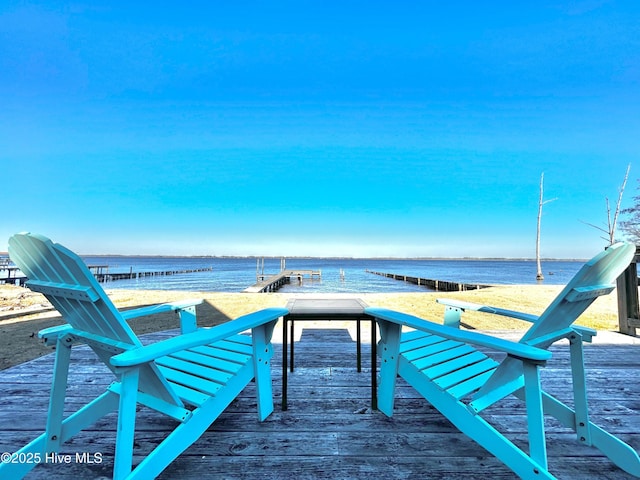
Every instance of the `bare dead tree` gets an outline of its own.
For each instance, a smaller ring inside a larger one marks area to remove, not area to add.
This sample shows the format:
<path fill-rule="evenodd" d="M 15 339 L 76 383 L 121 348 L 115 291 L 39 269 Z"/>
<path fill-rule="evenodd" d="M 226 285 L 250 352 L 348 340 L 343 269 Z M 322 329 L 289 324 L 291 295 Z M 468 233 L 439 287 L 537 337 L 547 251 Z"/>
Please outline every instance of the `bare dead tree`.
<path fill-rule="evenodd" d="M 540 190 L 539 205 L 537 223 L 536 251 L 537 272 L 536 276 L 536 280 L 544 280 L 544 276 L 542 272 L 540 254 L 540 247 L 541 225 L 541 220 L 542 216 L 543 206 L 544 205 L 553 201 L 557 200 L 557 198 L 550 199 L 545 201 L 544 198 L 543 192 L 544 176 L 544 172 L 542 172 L 540 180 Z"/>
<path fill-rule="evenodd" d="M 608 245 L 612 245 L 616 242 L 615 235 L 619 215 L 621 212 L 621 204 L 623 195 L 629 175 L 631 164 L 628 164 L 623 181 L 618 192 L 618 197 L 614 214 L 612 217 L 610 203 L 608 197 L 605 197 L 607 212 L 607 229 L 587 222 L 582 222 L 605 233 L 606 237 L 601 237 L 610 243 Z"/>

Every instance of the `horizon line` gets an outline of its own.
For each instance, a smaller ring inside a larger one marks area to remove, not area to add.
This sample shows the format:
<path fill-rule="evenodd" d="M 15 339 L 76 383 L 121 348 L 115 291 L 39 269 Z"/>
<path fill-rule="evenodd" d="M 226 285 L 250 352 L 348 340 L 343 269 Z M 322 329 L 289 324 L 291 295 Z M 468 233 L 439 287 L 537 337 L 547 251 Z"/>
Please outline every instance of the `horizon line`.
<path fill-rule="evenodd" d="M 536 259 L 531 257 L 491 257 L 469 256 L 458 257 L 412 256 L 403 257 L 399 256 L 342 256 L 338 255 L 326 256 L 300 255 L 287 256 L 281 255 L 258 255 L 254 254 L 246 255 L 214 255 L 198 254 L 190 255 L 168 254 L 125 254 L 105 253 L 103 254 L 94 253 L 90 254 L 77 254 L 81 257 L 127 257 L 150 258 L 218 258 L 241 259 L 313 259 L 378 260 L 440 260 L 444 261 L 457 260 L 480 261 L 536 261 Z M 588 260 L 587 258 L 572 258 L 546 257 L 539 260 L 542 261 L 557 261 L 584 262 Z M 0 256 L 9 256 L 8 252 L 0 252 Z"/>
<path fill-rule="evenodd" d="M 324 256 L 302 255 L 287 256 L 281 255 L 205 255 L 201 254 L 187 255 L 175 255 L 171 254 L 165 255 L 143 254 L 79 254 L 80 257 L 129 257 L 152 258 L 217 258 L 240 259 L 268 259 L 272 260 L 285 259 L 302 259 L 371 260 L 440 260 L 444 261 L 455 260 L 482 261 L 494 260 L 495 261 L 536 261 L 536 259 L 531 257 L 479 257 L 473 256 L 456 257 L 414 256 L 409 256 L 405 257 L 395 256 L 342 256 L 338 255 Z M 568 261 L 583 262 L 589 260 L 585 258 L 572 258 L 546 257 L 539 260 L 542 261 Z"/>

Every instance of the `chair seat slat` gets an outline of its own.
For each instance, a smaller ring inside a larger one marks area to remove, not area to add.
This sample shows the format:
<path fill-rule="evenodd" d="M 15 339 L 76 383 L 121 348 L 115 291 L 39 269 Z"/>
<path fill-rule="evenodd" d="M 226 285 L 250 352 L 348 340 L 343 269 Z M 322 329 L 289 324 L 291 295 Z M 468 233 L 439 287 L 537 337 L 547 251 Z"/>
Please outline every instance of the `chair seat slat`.
<path fill-rule="evenodd" d="M 172 368 L 173 369 L 192 373 L 201 377 L 207 378 L 220 384 L 226 383 L 232 376 L 230 373 L 221 371 L 213 366 L 210 367 L 197 364 L 169 356 L 159 358 L 156 362 L 159 366 Z"/>
<path fill-rule="evenodd" d="M 202 365 L 206 367 L 212 365 L 212 357 L 208 355 L 197 352 L 190 349 L 177 352 L 171 356 L 177 358 L 196 364 Z M 239 370 L 242 364 L 235 363 L 220 359 L 216 359 L 216 368 L 223 371 L 233 374 Z"/>
<path fill-rule="evenodd" d="M 424 356 L 424 348 L 444 342 L 444 338 L 434 335 L 429 334 L 421 338 L 417 338 L 407 342 L 402 341 L 400 347 L 400 352 L 405 355 L 407 359 L 413 360 Z"/>
<path fill-rule="evenodd" d="M 409 330 L 403 332 L 401 342 L 403 343 L 417 338 L 421 338 L 432 335 L 428 333 L 420 330 Z"/>
<path fill-rule="evenodd" d="M 464 354 L 456 357 L 451 357 L 448 361 L 439 363 L 422 370 L 425 375 L 432 379 L 437 378 L 450 373 L 466 366 L 475 364 L 488 358 L 486 355 L 476 350 L 469 350 L 467 345 L 458 349 L 458 351 L 468 351 Z"/>
<path fill-rule="evenodd" d="M 429 365 L 430 359 L 433 355 L 439 354 L 444 352 L 448 352 L 465 344 L 461 343 L 463 342 L 454 341 L 441 338 L 439 342 L 413 351 L 402 354 L 407 360 L 413 362 L 420 369 L 424 368 Z M 445 355 L 449 355 L 449 353 L 445 353 Z"/>
<path fill-rule="evenodd" d="M 213 344 L 191 349 L 192 351 L 227 362 L 241 364 L 246 363 L 251 356 L 243 353 L 222 348 L 214 344 Z"/>
<path fill-rule="evenodd" d="M 498 363 L 488 358 L 484 358 L 478 362 L 468 364 L 462 367 L 440 376 L 433 381 L 435 383 L 445 389 L 447 389 L 472 379 L 476 376 L 495 369 Z"/>
<path fill-rule="evenodd" d="M 458 384 L 446 390 L 450 395 L 459 400 L 473 393 L 483 386 L 490 377 L 494 374 L 495 369 L 492 369 Z"/>
<path fill-rule="evenodd" d="M 193 374 L 167 367 L 160 366 L 159 369 L 171 383 L 178 384 L 203 393 L 210 396 L 213 396 L 225 385 Z"/>
<path fill-rule="evenodd" d="M 178 383 L 169 382 L 172 387 L 176 392 L 179 397 L 185 404 L 194 406 L 199 407 L 212 397 L 211 395 L 205 394 L 201 392 L 188 387 Z"/>
<path fill-rule="evenodd" d="M 221 349 L 239 353 L 245 355 L 252 355 L 253 353 L 252 341 L 250 336 L 242 334 L 238 334 L 223 340 L 218 341 L 211 344 L 210 345 Z"/>

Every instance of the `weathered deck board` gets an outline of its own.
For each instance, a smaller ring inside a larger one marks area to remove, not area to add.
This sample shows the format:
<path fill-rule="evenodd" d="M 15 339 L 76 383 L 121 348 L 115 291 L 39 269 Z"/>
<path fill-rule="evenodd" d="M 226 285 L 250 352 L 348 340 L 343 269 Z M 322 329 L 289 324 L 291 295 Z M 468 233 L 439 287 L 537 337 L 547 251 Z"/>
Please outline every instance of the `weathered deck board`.
<path fill-rule="evenodd" d="M 202 437 L 164 471 L 160 478 L 286 479 L 327 478 L 482 478 L 490 476 L 497 479 L 515 477 L 500 462 L 458 431 L 410 387 L 400 380 L 394 418 L 370 410 L 369 344 L 363 343 L 363 373 L 355 372 L 355 343 L 347 332 L 329 325 L 330 329 L 305 328 L 296 347 L 296 370 L 289 377 L 289 410 L 280 412 L 281 378 L 281 345 L 275 344 L 276 353 L 272 364 L 276 410 L 264 423 L 257 422 L 254 385 L 248 386 Z M 592 417 L 594 421 L 640 449 L 640 386 L 636 379 L 640 363 L 639 346 L 589 345 L 586 349 Z M 0 451 L 13 451 L 42 432 L 44 427 L 53 360 L 51 355 L 0 372 Z M 589 478 L 593 479 L 630 478 L 596 450 L 579 445 L 572 434 L 550 418 L 547 422 L 550 470 L 560 478 Z M 103 454 L 103 464 L 40 465 L 27 478 L 35 479 L 111 477 L 116 418 L 112 413 L 65 445 L 63 453 L 87 452 Z M 111 374 L 97 362 L 86 347 L 74 348 L 72 369 L 68 391 L 69 412 L 99 393 L 112 379 Z M 136 463 L 175 425 L 170 419 L 143 408 L 137 420 Z M 517 443 L 526 445 L 526 425 L 522 403 L 513 398 L 490 409 L 493 423 L 509 431 Z M 542 376 L 545 386 L 570 402 L 567 347 L 559 346 L 553 348 L 554 358 Z M 167 336 L 162 333 L 147 336 L 148 341 Z"/>

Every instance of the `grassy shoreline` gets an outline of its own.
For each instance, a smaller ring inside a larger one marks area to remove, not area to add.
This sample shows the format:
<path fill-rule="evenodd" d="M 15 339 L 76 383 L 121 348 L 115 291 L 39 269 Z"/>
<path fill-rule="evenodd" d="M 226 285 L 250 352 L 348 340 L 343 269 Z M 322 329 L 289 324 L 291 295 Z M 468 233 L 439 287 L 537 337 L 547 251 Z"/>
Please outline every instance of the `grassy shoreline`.
<path fill-rule="evenodd" d="M 106 290 L 116 306 L 123 309 L 146 305 L 193 298 L 202 298 L 205 302 L 198 310 L 198 325 L 203 326 L 213 326 L 261 308 L 286 305 L 288 299 L 303 297 L 332 298 L 357 296 L 370 305 L 395 309 L 441 323 L 445 307 L 435 302 L 436 298 L 453 298 L 536 314 L 540 314 L 564 286 L 558 285 L 510 285 L 463 292 L 433 292 L 338 294 L 234 293 L 144 290 Z M 0 370 L 51 353 L 51 349 L 43 345 L 36 336 L 41 329 L 65 323 L 43 296 L 27 289 L 8 285 L 0 285 Z M 614 292 L 607 296 L 599 298 L 579 320 L 579 324 L 600 330 L 617 330 L 617 300 Z M 463 318 L 465 324 L 480 330 L 521 330 L 528 327 L 525 322 L 474 312 L 466 312 Z M 156 316 L 139 318 L 132 323 L 133 330 L 138 334 L 177 328 L 178 324 L 174 314 L 164 314 Z"/>

